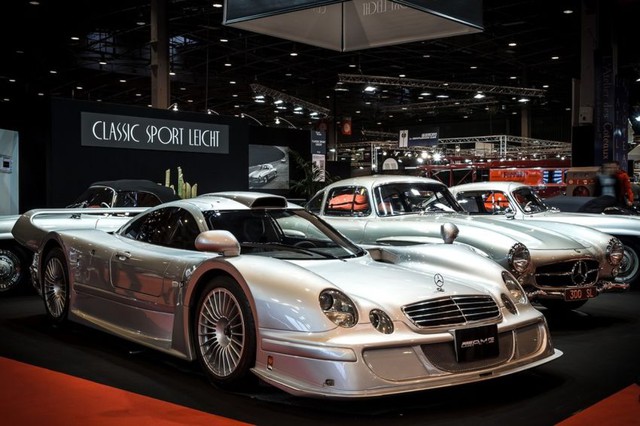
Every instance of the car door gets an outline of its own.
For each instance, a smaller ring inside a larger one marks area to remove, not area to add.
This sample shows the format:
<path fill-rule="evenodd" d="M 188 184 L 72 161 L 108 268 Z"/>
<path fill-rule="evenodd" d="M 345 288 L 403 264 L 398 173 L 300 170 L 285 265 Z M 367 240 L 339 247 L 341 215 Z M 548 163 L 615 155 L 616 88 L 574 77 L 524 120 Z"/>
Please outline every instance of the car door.
<path fill-rule="evenodd" d="M 181 276 L 171 268 L 172 273 L 168 273 L 173 260 L 181 254 L 181 250 L 195 250 L 195 240 L 200 231 L 192 215 L 185 210 L 177 207 L 169 207 L 156 210 L 147 214 L 140 220 L 136 221 L 122 233 L 123 237 L 133 240 L 125 249 L 115 250 L 111 258 L 110 267 L 112 284 L 115 288 L 128 293 L 132 293 L 144 299 L 161 297 L 166 299 L 166 295 L 170 293 L 172 289 L 180 286 Z"/>

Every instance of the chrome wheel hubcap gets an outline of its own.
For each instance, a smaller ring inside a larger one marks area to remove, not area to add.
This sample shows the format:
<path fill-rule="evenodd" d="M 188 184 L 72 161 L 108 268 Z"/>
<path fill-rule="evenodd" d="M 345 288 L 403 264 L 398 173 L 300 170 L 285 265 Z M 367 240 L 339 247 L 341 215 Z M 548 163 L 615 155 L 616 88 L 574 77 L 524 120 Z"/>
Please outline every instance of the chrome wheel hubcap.
<path fill-rule="evenodd" d="M 56 258 L 51 258 L 47 264 L 45 270 L 44 277 L 43 296 L 49 313 L 54 317 L 59 318 L 63 313 L 65 309 L 67 290 L 63 266 L 60 260 Z"/>

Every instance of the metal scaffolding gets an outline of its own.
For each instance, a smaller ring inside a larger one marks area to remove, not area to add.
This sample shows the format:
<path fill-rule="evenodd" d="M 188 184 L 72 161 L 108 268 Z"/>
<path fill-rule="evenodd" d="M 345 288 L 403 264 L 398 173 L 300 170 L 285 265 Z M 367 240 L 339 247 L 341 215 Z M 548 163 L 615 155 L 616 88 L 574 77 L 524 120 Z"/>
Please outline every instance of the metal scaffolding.
<path fill-rule="evenodd" d="M 541 89 L 481 84 L 453 82 L 391 77 L 354 74 L 338 74 L 339 82 L 344 83 L 360 83 L 374 86 L 380 85 L 426 89 L 435 89 L 459 91 L 474 92 L 480 92 L 486 94 L 494 94 L 509 95 L 531 97 L 544 97 L 547 90 Z"/>
<path fill-rule="evenodd" d="M 331 110 L 329 109 L 312 103 L 301 99 L 256 83 L 250 85 L 253 92 L 260 95 L 268 96 L 275 100 L 279 100 L 298 106 L 305 108 L 313 112 L 316 112 L 326 117 L 331 116 Z"/>

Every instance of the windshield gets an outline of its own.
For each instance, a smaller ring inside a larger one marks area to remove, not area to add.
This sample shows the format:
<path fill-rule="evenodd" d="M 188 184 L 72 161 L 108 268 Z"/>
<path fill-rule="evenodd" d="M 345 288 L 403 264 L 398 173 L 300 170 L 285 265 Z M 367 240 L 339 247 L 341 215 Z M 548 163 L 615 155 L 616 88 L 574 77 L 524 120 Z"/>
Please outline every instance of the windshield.
<path fill-rule="evenodd" d="M 91 187 L 81 194 L 74 203 L 68 206 L 69 208 L 100 207 L 111 207 L 114 200 L 115 192 L 113 189 L 106 187 Z"/>
<path fill-rule="evenodd" d="M 300 209 L 294 210 L 256 210 L 210 211 L 204 213 L 210 230 L 227 230 L 233 234 L 240 244 L 242 253 L 275 257 L 283 259 L 317 259 L 322 258 L 341 259 L 361 256 L 366 253 L 363 249 L 352 243 L 315 215 Z"/>
<path fill-rule="evenodd" d="M 516 190 L 512 192 L 513 200 L 523 212 L 528 213 L 538 213 L 547 211 L 552 209 L 544 203 L 538 196 L 534 191 L 527 187 L 523 187 Z"/>
<path fill-rule="evenodd" d="M 381 185 L 374 188 L 374 203 L 380 216 L 392 216 L 409 214 L 439 212 L 465 212 L 445 186 L 437 183 L 421 182 L 398 182 Z"/>

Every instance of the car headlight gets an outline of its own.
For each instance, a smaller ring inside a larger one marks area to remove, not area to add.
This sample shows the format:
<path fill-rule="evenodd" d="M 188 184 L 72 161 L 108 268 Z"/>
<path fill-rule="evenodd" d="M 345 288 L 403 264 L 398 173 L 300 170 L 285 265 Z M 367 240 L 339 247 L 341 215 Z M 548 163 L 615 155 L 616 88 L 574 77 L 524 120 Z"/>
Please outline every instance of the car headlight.
<path fill-rule="evenodd" d="M 369 318 L 374 328 L 378 331 L 384 334 L 389 334 L 393 333 L 394 329 L 393 323 L 390 317 L 386 313 L 381 310 L 377 309 L 373 309 L 369 314 Z"/>
<path fill-rule="evenodd" d="M 529 301 L 524 290 L 519 283 L 515 277 L 507 271 L 502 271 L 502 277 L 503 281 L 506 287 L 509 292 L 509 296 L 503 293 L 501 296 L 501 298 L 506 308 L 513 314 L 517 314 L 517 309 L 516 304 L 525 304 Z"/>
<path fill-rule="evenodd" d="M 358 316 L 356 307 L 352 300 L 342 292 L 334 289 L 326 289 L 321 292 L 319 296 L 319 301 L 320 307 L 325 315 L 333 322 L 340 327 L 349 328 L 355 326 L 358 321 Z"/>
<path fill-rule="evenodd" d="M 606 251 L 606 256 L 607 260 L 610 264 L 615 266 L 620 264 L 624 256 L 624 247 L 621 241 L 617 238 L 612 238 L 609 242 Z"/>
<path fill-rule="evenodd" d="M 508 254 L 508 262 L 510 267 L 515 271 L 520 274 L 527 270 L 530 264 L 531 259 L 529 251 L 524 244 L 520 243 L 516 243 L 510 250 Z"/>

